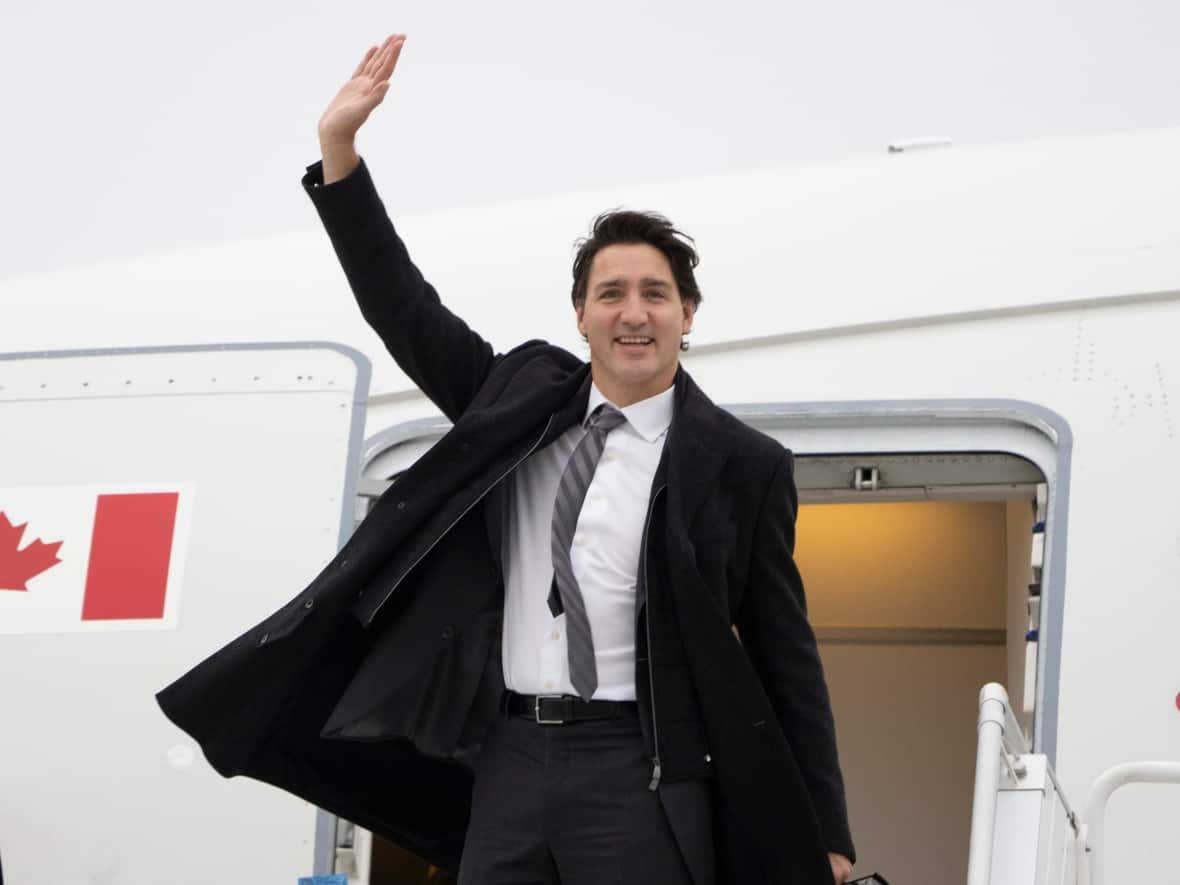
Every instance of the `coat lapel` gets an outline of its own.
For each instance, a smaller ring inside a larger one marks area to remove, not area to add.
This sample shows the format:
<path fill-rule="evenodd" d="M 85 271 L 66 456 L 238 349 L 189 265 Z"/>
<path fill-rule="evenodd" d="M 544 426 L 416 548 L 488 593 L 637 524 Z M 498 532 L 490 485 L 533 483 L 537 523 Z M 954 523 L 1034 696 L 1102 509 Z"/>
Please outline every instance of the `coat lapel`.
<path fill-rule="evenodd" d="M 548 427 L 536 448 L 538 451 L 553 442 L 572 426 L 582 420 L 588 402 L 591 380 L 588 363 L 562 383 L 560 395 L 566 396 L 564 401 L 549 399 L 543 405 L 555 410 L 544 414 L 540 421 L 548 421 Z M 510 474 L 495 486 L 485 501 L 485 518 L 490 547 L 502 575 L 504 574 L 503 551 L 503 541 L 511 511 L 510 507 L 512 484 Z M 542 415 L 543 408 L 530 410 L 530 414 Z M 540 426 L 534 432 L 540 432 Z"/>
<path fill-rule="evenodd" d="M 667 444 L 666 479 L 671 535 L 680 534 L 686 538 L 687 529 L 715 482 L 733 447 L 734 437 L 722 418 L 723 413 L 697 386 L 682 367 L 676 377 L 675 409 Z"/>
<path fill-rule="evenodd" d="M 660 527 L 664 532 L 669 550 L 681 552 L 691 544 L 687 529 L 713 486 L 732 448 L 732 436 L 726 432 L 719 418 L 720 411 L 696 385 L 682 367 L 675 378 L 674 411 L 665 446 L 654 475 L 649 498 L 652 503 L 661 494 L 667 495 L 664 523 Z M 637 576 L 636 624 L 648 600 L 645 572 L 641 569 Z M 641 562 L 646 562 L 649 525 L 645 524 Z"/>

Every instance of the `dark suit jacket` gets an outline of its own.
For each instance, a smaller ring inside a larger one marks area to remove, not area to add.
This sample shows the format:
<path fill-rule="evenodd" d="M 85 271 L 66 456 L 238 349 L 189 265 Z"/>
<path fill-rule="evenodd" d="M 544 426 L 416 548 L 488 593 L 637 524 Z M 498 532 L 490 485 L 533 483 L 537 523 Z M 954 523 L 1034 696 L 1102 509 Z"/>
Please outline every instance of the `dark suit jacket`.
<path fill-rule="evenodd" d="M 277 785 L 394 840 L 445 868 L 457 869 L 470 803 L 470 759 L 494 713 L 503 684 L 500 657 L 503 587 L 499 558 L 504 477 L 583 416 L 589 366 L 562 349 L 534 340 L 500 355 L 443 306 L 411 261 L 379 201 L 365 165 L 341 182 L 320 188 L 318 163 L 304 178 L 365 316 L 403 369 L 454 423 L 454 428 L 391 486 L 334 560 L 292 602 L 202 663 L 157 696 L 165 713 L 199 742 L 212 765 L 224 775 L 245 774 Z M 828 850 L 853 857 L 827 690 L 792 553 L 797 500 L 789 451 L 712 404 L 682 368 L 675 379 L 674 416 L 653 488 L 641 582 L 646 601 L 636 678 L 649 748 L 661 761 L 663 784 L 712 777 L 721 882 L 829 884 Z"/>

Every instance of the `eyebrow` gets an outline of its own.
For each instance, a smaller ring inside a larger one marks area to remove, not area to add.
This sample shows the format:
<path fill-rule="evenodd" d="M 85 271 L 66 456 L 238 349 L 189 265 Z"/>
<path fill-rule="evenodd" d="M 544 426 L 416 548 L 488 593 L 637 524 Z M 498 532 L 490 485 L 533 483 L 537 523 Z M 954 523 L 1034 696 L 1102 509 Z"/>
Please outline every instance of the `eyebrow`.
<path fill-rule="evenodd" d="M 640 286 L 647 288 L 670 288 L 670 283 L 664 280 L 656 278 L 645 277 L 640 280 Z M 622 278 L 614 279 L 603 281 L 595 286 L 595 290 L 601 290 L 605 288 L 616 287 L 621 287 L 625 285 L 626 280 Z"/>

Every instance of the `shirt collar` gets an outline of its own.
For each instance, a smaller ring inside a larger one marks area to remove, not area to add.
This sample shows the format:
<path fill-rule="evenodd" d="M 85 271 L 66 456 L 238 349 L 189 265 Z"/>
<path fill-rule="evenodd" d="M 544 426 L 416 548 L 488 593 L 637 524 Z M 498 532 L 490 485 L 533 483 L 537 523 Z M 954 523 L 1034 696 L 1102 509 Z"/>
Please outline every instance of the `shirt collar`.
<path fill-rule="evenodd" d="M 621 411 L 627 420 L 628 425 L 632 428 L 644 439 L 650 443 L 656 442 L 669 427 L 673 416 L 673 402 L 674 386 L 670 386 L 667 390 L 632 404 L 626 407 L 620 407 L 610 404 Z M 599 405 L 610 402 L 599 389 L 596 384 L 592 382 L 583 424 Z"/>

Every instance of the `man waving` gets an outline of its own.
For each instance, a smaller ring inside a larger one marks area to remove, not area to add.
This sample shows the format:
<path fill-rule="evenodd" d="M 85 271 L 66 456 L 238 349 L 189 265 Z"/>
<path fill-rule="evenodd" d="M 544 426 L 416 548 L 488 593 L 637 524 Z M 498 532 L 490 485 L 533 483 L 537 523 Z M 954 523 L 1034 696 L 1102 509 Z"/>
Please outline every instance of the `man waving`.
<path fill-rule="evenodd" d="M 538 339 L 501 354 L 445 307 L 409 257 L 355 148 L 355 133 L 385 96 L 406 37 L 395 34 L 369 51 L 319 120 L 322 160 L 303 179 L 364 315 L 403 370 L 455 426 L 386 492 L 335 560 L 291 603 L 159 695 L 166 713 L 198 739 L 218 771 L 265 779 L 372 829 L 477 885 L 659 883 L 841 883 L 848 877 L 853 855 L 828 695 L 793 553 L 796 500 L 792 453 L 712 404 L 679 363 L 701 301 L 693 242 L 656 213 L 617 211 L 599 215 L 574 260 L 570 294 L 576 326 L 589 345 L 590 363 Z"/>

